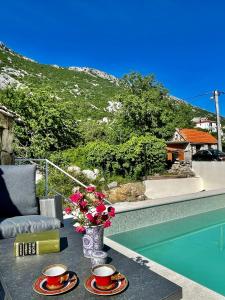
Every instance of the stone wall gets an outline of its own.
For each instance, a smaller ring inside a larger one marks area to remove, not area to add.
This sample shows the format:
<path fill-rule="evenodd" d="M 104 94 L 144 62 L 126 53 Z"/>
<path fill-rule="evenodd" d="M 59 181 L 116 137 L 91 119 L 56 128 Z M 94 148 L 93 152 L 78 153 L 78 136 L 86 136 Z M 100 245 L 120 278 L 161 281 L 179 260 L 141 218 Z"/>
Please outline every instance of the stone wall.
<path fill-rule="evenodd" d="M 13 137 L 12 129 L 13 123 L 13 116 L 9 113 L 5 111 L 0 108 L 0 164 L 5 164 L 3 165 L 9 164 L 13 164 L 13 151 L 12 147 Z"/>

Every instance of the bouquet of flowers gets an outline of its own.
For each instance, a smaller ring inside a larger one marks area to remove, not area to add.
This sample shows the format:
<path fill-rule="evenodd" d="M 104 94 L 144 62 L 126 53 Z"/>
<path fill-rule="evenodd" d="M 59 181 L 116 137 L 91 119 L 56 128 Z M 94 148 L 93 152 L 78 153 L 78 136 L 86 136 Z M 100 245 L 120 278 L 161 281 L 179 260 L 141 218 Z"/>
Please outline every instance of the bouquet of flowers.
<path fill-rule="evenodd" d="M 104 204 L 104 200 L 106 197 L 103 193 L 97 192 L 95 186 L 87 186 L 82 193 L 79 189 L 73 194 L 70 197 L 71 204 L 67 207 L 64 210 L 66 214 L 73 214 L 75 222 L 74 226 L 77 232 L 85 233 L 86 227 L 92 226 L 103 225 L 104 228 L 111 226 L 111 220 L 115 215 L 115 209 L 111 206 L 107 206 Z"/>

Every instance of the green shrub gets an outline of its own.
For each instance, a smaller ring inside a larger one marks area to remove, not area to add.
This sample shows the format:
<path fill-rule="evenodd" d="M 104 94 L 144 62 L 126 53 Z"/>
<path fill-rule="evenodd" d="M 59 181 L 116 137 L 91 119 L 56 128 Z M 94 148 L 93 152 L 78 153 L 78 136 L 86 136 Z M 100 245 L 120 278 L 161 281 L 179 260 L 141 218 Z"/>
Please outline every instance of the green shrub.
<path fill-rule="evenodd" d="M 116 160 L 117 164 L 114 165 L 114 171 L 116 174 L 120 174 L 124 176 L 129 176 L 136 179 L 141 178 L 142 176 L 156 173 L 160 173 L 164 170 L 165 166 L 166 152 L 166 145 L 164 141 L 155 137 L 150 135 L 144 136 L 135 136 L 131 137 L 131 139 L 124 143 L 119 145 L 118 149 L 116 152 Z"/>
<path fill-rule="evenodd" d="M 84 146 L 81 146 L 75 149 L 71 149 L 51 156 L 51 160 L 60 165 L 77 165 L 83 169 L 88 168 L 92 169 L 96 168 L 100 169 L 106 178 L 114 176 L 120 176 L 132 179 L 138 179 L 145 175 L 163 172 L 165 167 L 166 153 L 166 145 L 164 141 L 151 135 L 139 136 L 134 135 L 126 143 L 115 145 L 109 144 L 103 141 L 99 141 L 91 142 Z"/>
<path fill-rule="evenodd" d="M 65 175 L 59 171 L 50 166 L 49 166 L 48 187 L 48 196 L 53 196 L 57 193 L 56 192 L 66 197 L 68 197 L 72 194 L 73 188 L 79 186 L 79 184 L 75 182 L 70 178 Z M 83 174 L 79 174 L 79 176 L 76 172 L 72 171 L 68 171 L 65 167 L 65 171 L 69 173 L 69 174 L 77 179 L 81 182 L 86 185 L 90 185 L 90 180 L 87 179 Z M 45 194 L 45 180 L 44 178 L 38 182 L 37 187 L 37 195 L 41 198 L 46 195 Z M 96 185 L 98 184 L 93 181 L 92 183 Z"/>

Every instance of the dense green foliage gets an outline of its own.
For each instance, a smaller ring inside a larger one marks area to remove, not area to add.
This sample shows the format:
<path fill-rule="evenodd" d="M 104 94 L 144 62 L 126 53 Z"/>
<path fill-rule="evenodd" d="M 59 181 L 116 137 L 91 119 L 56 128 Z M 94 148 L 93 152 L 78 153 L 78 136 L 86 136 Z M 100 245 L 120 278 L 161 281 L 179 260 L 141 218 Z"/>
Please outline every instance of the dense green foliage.
<path fill-rule="evenodd" d="M 50 191 L 48 196 L 54 196 L 56 191 L 61 194 L 67 197 L 69 197 L 72 193 L 72 188 L 77 185 L 71 179 L 49 165 L 49 166 L 48 186 Z M 45 194 L 45 180 L 44 178 L 38 182 L 37 189 L 37 194 L 41 199 Z M 80 174 L 79 175 L 75 172 L 66 170 L 68 173 L 85 184 L 88 185 L 90 184 L 90 180 L 87 179 L 84 175 Z M 97 186 L 98 186 L 98 181 L 94 181 L 91 183 Z M 77 186 L 79 186 L 78 183 Z"/>
<path fill-rule="evenodd" d="M 143 77 L 141 74 L 133 73 L 126 76 L 124 80 L 124 84 L 126 88 L 124 93 L 120 94 L 117 99 L 122 103 L 122 108 L 117 113 L 111 126 L 111 137 L 114 142 L 120 143 L 130 138 L 133 133 L 137 135 L 142 135 L 149 133 L 159 138 L 170 139 L 176 128 L 192 127 L 192 123 L 191 120 L 193 117 L 192 111 L 190 105 L 173 101 L 168 97 L 167 92 L 160 84 L 156 82 L 153 75 Z"/>
<path fill-rule="evenodd" d="M 94 120 L 91 119 L 84 122 L 80 122 L 78 127 L 81 135 L 85 144 L 91 141 L 100 140 L 107 140 L 108 138 L 108 126 L 106 123 L 102 123 L 98 121 Z"/>
<path fill-rule="evenodd" d="M 80 140 L 76 122 L 73 117 L 65 108 L 60 105 L 57 105 L 57 99 L 50 97 L 48 93 L 40 91 L 33 92 L 25 90 L 13 90 L 4 90 L 0 92 L 0 103 L 4 104 L 10 109 L 19 114 L 23 123 L 14 126 L 14 132 L 16 139 L 15 145 L 16 147 L 16 153 L 18 156 L 29 157 L 46 157 L 48 152 L 62 150 L 77 145 Z"/>
<path fill-rule="evenodd" d="M 126 142 L 121 144 L 115 145 L 102 141 L 91 142 L 83 146 L 65 151 L 61 155 L 55 154 L 50 158 L 60 164 L 72 165 L 74 164 L 78 165 L 82 168 L 99 168 L 106 177 L 109 176 L 118 175 L 124 177 L 128 177 L 132 179 L 136 179 L 148 174 L 160 173 L 164 170 L 166 154 L 166 145 L 164 141 L 148 134 L 144 136 L 133 136 Z"/>

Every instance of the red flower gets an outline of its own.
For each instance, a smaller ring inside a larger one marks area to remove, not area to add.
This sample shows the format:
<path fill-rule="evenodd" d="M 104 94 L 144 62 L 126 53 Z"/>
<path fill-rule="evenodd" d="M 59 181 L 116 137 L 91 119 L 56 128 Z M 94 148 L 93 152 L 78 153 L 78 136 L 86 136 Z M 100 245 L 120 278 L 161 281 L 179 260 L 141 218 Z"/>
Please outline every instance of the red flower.
<path fill-rule="evenodd" d="M 96 207 L 96 211 L 99 213 L 102 213 L 104 210 L 105 212 L 106 206 L 102 203 L 100 204 Z"/>
<path fill-rule="evenodd" d="M 108 207 L 108 215 L 111 217 L 115 217 L 115 208 L 113 207 Z"/>
<path fill-rule="evenodd" d="M 80 200 L 79 207 L 81 212 L 86 213 L 88 210 L 88 205 L 87 207 L 88 203 L 86 200 L 82 200 L 81 202 Z"/>
<path fill-rule="evenodd" d="M 89 221 L 93 223 L 95 220 L 91 213 L 87 213 L 89 214 L 86 214 L 86 218 L 87 217 Z"/>
<path fill-rule="evenodd" d="M 95 195 L 98 199 L 103 200 L 106 196 L 106 195 L 100 192 L 95 192 Z"/>
<path fill-rule="evenodd" d="M 70 207 L 65 208 L 64 210 L 66 214 L 70 214 L 72 210 Z"/>
<path fill-rule="evenodd" d="M 78 226 L 75 228 L 76 232 L 80 233 L 84 233 L 85 231 L 85 227 L 83 226 Z"/>
<path fill-rule="evenodd" d="M 91 193 L 95 191 L 96 189 L 96 187 L 94 186 L 88 186 L 87 188 L 86 186 L 86 191 L 89 193 Z"/>
<path fill-rule="evenodd" d="M 110 220 L 106 220 L 103 224 L 104 228 L 110 227 L 111 225 L 111 221 Z"/>
<path fill-rule="evenodd" d="M 104 213 L 102 216 L 102 220 L 104 221 L 108 220 L 109 216 L 107 213 Z"/>
<path fill-rule="evenodd" d="M 89 203 L 85 200 L 81 200 L 83 201 L 80 201 L 79 205 L 83 208 L 85 208 L 88 204 Z"/>
<path fill-rule="evenodd" d="M 75 203 L 78 203 L 80 199 L 84 198 L 83 197 L 83 194 L 79 192 L 76 193 L 70 196 L 71 201 Z"/>
<path fill-rule="evenodd" d="M 101 219 L 97 218 L 96 221 L 96 225 L 98 225 L 102 224 L 102 223 Z"/>
<path fill-rule="evenodd" d="M 92 226 L 96 225 L 100 225 L 108 228 L 111 224 L 110 219 L 115 216 L 115 209 L 112 207 L 110 207 L 103 202 L 106 197 L 106 195 L 101 192 L 97 192 L 95 186 L 90 185 L 84 189 L 80 190 L 76 190 L 70 197 L 71 202 L 72 202 L 77 213 L 74 216 L 75 224 L 80 225 L 77 227 L 76 225 L 76 231 L 81 233 L 85 232 L 86 225 L 90 225 Z M 68 206 L 70 207 L 65 208 L 65 213 L 69 214 L 74 212 L 72 206 Z"/>

